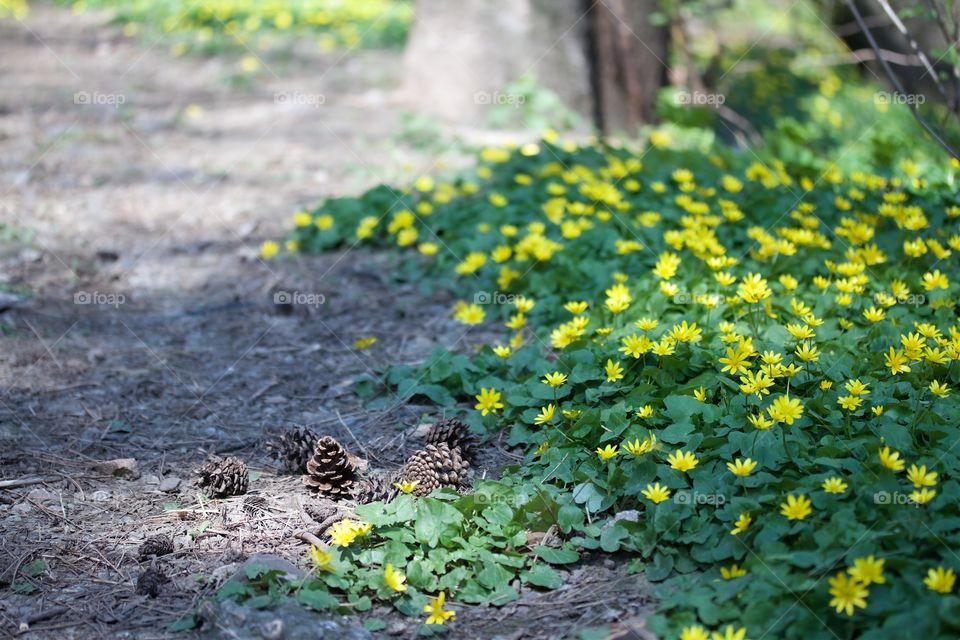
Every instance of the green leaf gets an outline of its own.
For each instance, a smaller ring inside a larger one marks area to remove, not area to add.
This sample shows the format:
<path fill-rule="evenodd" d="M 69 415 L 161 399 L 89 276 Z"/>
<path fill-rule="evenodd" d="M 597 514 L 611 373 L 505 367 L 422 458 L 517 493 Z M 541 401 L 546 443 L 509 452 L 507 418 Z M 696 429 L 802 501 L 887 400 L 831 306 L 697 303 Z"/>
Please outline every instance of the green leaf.
<path fill-rule="evenodd" d="M 299 603 L 312 609 L 319 611 L 336 608 L 340 604 L 338 600 L 326 590 L 316 589 L 302 589 L 297 594 L 297 599 Z"/>
<path fill-rule="evenodd" d="M 415 534 L 417 539 L 432 547 L 436 547 L 442 532 L 449 527 L 456 527 L 462 522 L 463 516 L 458 510 L 449 504 L 433 498 L 423 498 L 417 506 L 417 516 L 415 524 Z"/>
<path fill-rule="evenodd" d="M 536 546 L 533 550 L 534 554 L 546 562 L 553 564 L 567 564 L 575 562 L 579 559 L 579 554 L 575 551 L 568 549 L 558 548 L 554 548 L 543 546 Z"/>
<path fill-rule="evenodd" d="M 534 585 L 550 589 L 555 589 L 563 584 L 563 579 L 555 570 L 544 564 L 538 564 L 528 571 L 521 574 L 521 579 L 524 581 Z"/>

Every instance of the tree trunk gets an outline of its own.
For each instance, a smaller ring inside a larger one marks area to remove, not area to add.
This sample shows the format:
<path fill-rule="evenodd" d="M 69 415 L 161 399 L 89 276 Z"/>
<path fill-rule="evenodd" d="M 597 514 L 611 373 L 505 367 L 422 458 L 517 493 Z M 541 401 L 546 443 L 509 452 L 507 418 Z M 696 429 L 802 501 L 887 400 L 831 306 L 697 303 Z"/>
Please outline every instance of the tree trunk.
<path fill-rule="evenodd" d="M 590 9 L 592 40 L 592 66 L 595 106 L 595 118 L 598 128 L 606 134 L 622 132 L 634 133 L 640 124 L 653 121 L 655 114 L 655 101 L 658 90 L 666 83 L 668 69 L 665 63 L 668 56 L 668 29 L 651 25 L 648 17 L 656 8 L 656 1 L 626 0 L 587 0 Z"/>
<path fill-rule="evenodd" d="M 482 125 L 490 105 L 511 105 L 525 98 L 507 94 L 506 87 L 529 72 L 535 75 L 538 85 L 556 93 L 564 105 L 605 132 L 634 131 L 639 124 L 653 119 L 655 94 L 665 79 L 667 31 L 648 24 L 648 14 L 656 9 L 657 0 L 438 0 L 416 0 L 415 18 L 405 54 L 404 88 L 409 100 L 417 109 L 459 123 Z"/>

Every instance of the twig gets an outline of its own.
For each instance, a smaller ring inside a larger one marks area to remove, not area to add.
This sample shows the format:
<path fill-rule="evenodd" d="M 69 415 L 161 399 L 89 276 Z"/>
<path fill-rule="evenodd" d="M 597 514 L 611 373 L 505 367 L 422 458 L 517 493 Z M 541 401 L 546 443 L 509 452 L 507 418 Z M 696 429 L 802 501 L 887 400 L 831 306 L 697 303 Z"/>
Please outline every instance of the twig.
<path fill-rule="evenodd" d="M 306 530 L 302 530 L 295 533 L 294 537 L 322 549 L 328 546 L 314 534 Z"/>
<path fill-rule="evenodd" d="M 58 478 L 48 477 L 35 477 L 25 477 L 14 479 L 0 481 L 0 490 L 17 488 L 25 486 L 29 486 L 42 483 L 56 481 Z"/>
<path fill-rule="evenodd" d="M 350 428 L 345 422 L 340 415 L 339 410 L 334 410 L 340 423 L 347 431 L 352 438 L 353 438 L 354 442 L 358 447 L 364 454 L 364 458 L 369 459 L 369 455 L 365 447 L 357 438 L 353 432 Z"/>

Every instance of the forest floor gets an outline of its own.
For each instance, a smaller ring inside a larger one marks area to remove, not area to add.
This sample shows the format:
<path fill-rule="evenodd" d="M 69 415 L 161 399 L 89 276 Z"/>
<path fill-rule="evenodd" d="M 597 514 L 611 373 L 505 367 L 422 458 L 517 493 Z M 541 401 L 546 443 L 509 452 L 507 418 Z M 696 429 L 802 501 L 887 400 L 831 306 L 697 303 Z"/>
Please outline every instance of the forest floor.
<path fill-rule="evenodd" d="M 466 159 L 461 147 L 403 139 L 405 113 L 394 93 L 399 67 L 396 52 L 365 51 L 346 55 L 298 52 L 263 69 L 252 84 L 233 82 L 237 58 L 171 57 L 162 42 L 131 42 L 101 14 L 81 14 L 39 5 L 24 24 L 0 21 L 0 429 L 0 638 L 168 637 L 167 624 L 193 612 L 252 553 L 271 553 L 306 567 L 306 545 L 294 535 L 315 525 L 309 496 L 296 477 L 279 475 L 264 452 L 263 439 L 289 425 L 304 424 L 334 436 L 381 467 L 397 466 L 417 445 L 409 434 L 431 408 L 396 402 L 376 412 L 365 408 L 349 389 L 352 378 L 391 363 L 422 361 L 437 345 L 464 351 L 485 336 L 449 320 L 450 298 L 391 278 L 397 255 L 356 249 L 262 262 L 258 244 L 287 230 L 292 212 L 325 196 L 354 193 L 379 182 L 405 181 Z M 628 580 L 613 559 L 594 558 L 555 593 L 530 592 L 501 610 L 460 606 L 454 637 L 558 637 L 592 625 L 617 623 L 626 632 L 648 603 L 635 577 Z M 250 493 L 264 499 L 254 509 L 241 498 L 209 503 L 194 485 L 196 467 L 212 453 L 243 457 L 254 473 Z M 155 599 L 135 594 L 134 584 L 146 567 L 136 556 L 141 541 L 158 532 L 173 536 L 177 551 L 162 561 L 170 580 Z M 394 637 L 415 637 L 421 623 L 375 607 Z M 323 296 L 323 303 L 284 309 L 273 303 L 277 290 Z M 492 438 L 487 473 L 513 457 Z M 277 93 L 323 96 L 322 104 L 275 100 Z M 368 335 L 379 339 L 371 349 L 357 350 L 352 342 Z M 212 636 L 245 637 L 236 630 L 212 629 Z"/>

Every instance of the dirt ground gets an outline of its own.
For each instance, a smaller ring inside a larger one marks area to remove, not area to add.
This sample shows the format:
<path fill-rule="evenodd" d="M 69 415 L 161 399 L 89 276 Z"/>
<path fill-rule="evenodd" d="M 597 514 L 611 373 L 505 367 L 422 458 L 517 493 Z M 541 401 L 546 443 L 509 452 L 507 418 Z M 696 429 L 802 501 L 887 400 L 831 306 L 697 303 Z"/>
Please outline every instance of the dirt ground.
<path fill-rule="evenodd" d="M 0 638 L 168 638 L 167 624 L 194 610 L 247 555 L 268 551 L 304 567 L 306 546 L 294 534 L 316 525 L 298 478 L 278 475 L 264 452 L 263 438 L 291 424 L 305 424 L 332 435 L 382 466 L 396 465 L 417 444 L 407 433 L 431 408 L 392 402 L 386 410 L 368 411 L 350 391 L 350 380 L 390 363 L 419 361 L 438 345 L 464 350 L 479 337 L 449 320 L 450 299 L 422 294 L 416 284 L 389 281 L 397 255 L 345 249 L 316 257 L 260 261 L 258 243 L 284 233 L 293 211 L 329 195 L 348 193 L 403 175 L 410 179 L 459 159 L 455 150 L 413 148 L 399 139 L 404 107 L 395 97 L 398 55 L 389 51 L 340 54 L 301 53 L 263 69 L 247 88 L 227 81 L 239 58 L 172 58 L 163 42 L 132 42 L 103 16 L 41 6 L 35 7 L 26 23 L 0 22 L 0 494 Z M 646 601 L 609 559 L 579 571 L 570 587 L 550 594 L 530 593 L 509 608 L 494 611 L 463 608 L 454 637 L 546 637 L 578 628 L 623 620 L 643 611 Z M 242 456 L 254 472 L 250 493 L 265 499 L 255 510 L 240 498 L 211 503 L 199 497 L 193 470 L 211 453 Z M 171 580 L 155 599 L 135 594 L 134 584 L 147 565 L 137 560 L 138 544 L 157 532 L 173 536 L 177 550 L 162 563 Z M 324 303 L 284 312 L 272 302 L 278 289 L 324 296 Z M 419 623 L 376 611 L 389 619 L 392 636 L 414 637 Z M 137 469 L 115 475 L 100 462 L 133 458 Z M 323 97 L 322 106 L 304 100 L 277 102 L 276 93 Z M 380 341 L 367 351 L 352 348 L 354 339 L 373 335 Z M 491 467 L 511 457 L 494 444 Z M 563 607 L 546 626 L 543 612 Z"/>

